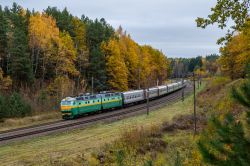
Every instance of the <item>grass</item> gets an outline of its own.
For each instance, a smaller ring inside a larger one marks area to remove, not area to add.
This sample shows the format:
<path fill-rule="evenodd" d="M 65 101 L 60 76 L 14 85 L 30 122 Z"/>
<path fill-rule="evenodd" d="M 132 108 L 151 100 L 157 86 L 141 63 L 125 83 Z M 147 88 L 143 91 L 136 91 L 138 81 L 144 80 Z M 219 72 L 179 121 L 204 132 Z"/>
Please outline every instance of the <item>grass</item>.
<path fill-rule="evenodd" d="M 97 151 L 106 144 L 114 141 L 118 139 L 125 131 L 130 130 L 139 126 L 143 126 L 144 128 L 160 125 L 164 122 L 171 122 L 174 117 L 182 115 L 191 114 L 193 109 L 192 102 L 192 96 L 189 96 L 184 102 L 180 102 L 164 107 L 152 112 L 150 112 L 149 116 L 143 115 L 132 117 L 115 122 L 109 123 L 99 123 L 88 127 L 84 129 L 79 129 L 75 130 L 52 135 L 35 138 L 28 140 L 16 142 L 5 145 L 0 146 L 0 162 L 4 165 L 76 165 L 80 163 L 87 157 L 91 156 L 91 153 Z"/>
<path fill-rule="evenodd" d="M 57 120 L 61 120 L 61 115 L 59 111 L 55 111 L 48 113 L 48 112 L 41 114 L 27 117 L 21 118 L 11 118 L 7 119 L 3 122 L 0 123 L 0 131 L 4 131 L 13 129 L 17 128 L 30 126 L 37 125 L 45 123 L 52 122 Z"/>

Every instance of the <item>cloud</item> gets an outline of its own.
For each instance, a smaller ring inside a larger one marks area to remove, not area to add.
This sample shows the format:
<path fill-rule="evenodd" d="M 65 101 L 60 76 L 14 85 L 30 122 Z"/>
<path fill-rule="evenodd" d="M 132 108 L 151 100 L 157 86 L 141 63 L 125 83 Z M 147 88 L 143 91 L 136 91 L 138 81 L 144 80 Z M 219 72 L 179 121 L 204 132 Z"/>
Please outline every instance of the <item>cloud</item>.
<path fill-rule="evenodd" d="M 98 18 L 105 18 L 110 24 L 116 28 L 120 25 L 140 44 L 149 44 L 163 51 L 166 55 L 174 57 L 190 57 L 198 55 L 204 55 L 214 53 L 218 53 L 219 46 L 216 44 L 216 40 L 226 33 L 220 30 L 215 27 L 211 27 L 205 30 L 196 28 L 195 18 L 200 17 L 206 17 L 210 12 L 210 8 L 216 4 L 216 0 L 177 0 L 128 0 L 124 1 L 118 0 L 93 0 L 89 1 L 77 0 L 63 0 L 59 1 L 55 0 L 44 0 L 40 1 L 28 0 L 20 0 L 16 2 L 25 8 L 33 9 L 41 11 L 49 6 L 55 6 L 62 10 L 65 6 L 72 13 L 80 17 L 83 14 L 93 19 Z M 0 0 L 0 4 L 3 6 L 10 6 L 15 1 L 11 0 Z"/>

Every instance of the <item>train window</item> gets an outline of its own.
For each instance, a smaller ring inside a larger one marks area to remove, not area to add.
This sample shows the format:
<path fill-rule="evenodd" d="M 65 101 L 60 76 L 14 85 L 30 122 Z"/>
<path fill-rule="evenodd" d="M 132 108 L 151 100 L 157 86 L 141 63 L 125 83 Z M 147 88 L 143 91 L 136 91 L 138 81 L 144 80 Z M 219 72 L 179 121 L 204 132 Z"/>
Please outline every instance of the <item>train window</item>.
<path fill-rule="evenodd" d="M 87 102 L 84 103 L 87 104 Z"/>

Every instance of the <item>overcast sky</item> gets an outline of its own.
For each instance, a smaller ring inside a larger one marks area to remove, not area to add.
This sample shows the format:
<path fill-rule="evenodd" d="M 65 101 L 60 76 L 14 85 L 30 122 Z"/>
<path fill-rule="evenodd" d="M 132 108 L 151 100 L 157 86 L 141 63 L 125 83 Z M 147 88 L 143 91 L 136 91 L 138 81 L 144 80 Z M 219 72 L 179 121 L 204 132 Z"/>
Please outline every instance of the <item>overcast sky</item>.
<path fill-rule="evenodd" d="M 205 30 L 196 28 L 195 18 L 199 17 L 206 17 L 210 12 L 210 8 L 216 4 L 216 0 L 125 0 L 64 0 L 43 0 L 39 1 L 33 0 L 0 0 L 0 4 L 3 6 L 11 6 L 13 2 L 16 2 L 25 8 L 33 9 L 41 11 L 49 6 L 55 6 L 62 10 L 65 6 L 74 15 L 80 16 L 83 14 L 92 19 L 99 18 L 103 18 L 115 28 L 116 28 L 120 25 L 131 35 L 134 40 L 140 44 L 148 44 L 164 52 L 169 57 L 193 57 L 199 55 L 205 55 L 214 53 L 218 53 L 219 46 L 216 44 L 216 40 L 226 34 L 220 30 L 215 26 L 209 28 Z"/>

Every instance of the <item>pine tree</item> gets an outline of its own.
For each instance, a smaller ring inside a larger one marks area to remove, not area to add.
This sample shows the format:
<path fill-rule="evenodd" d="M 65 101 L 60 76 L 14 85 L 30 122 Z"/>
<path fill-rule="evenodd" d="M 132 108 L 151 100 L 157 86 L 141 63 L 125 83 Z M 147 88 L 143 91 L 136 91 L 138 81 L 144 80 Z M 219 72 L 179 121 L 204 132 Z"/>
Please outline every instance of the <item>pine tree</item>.
<path fill-rule="evenodd" d="M 86 37 L 87 45 L 89 49 L 89 68 L 87 69 L 88 73 L 87 74 L 89 85 L 91 85 L 91 77 L 95 77 L 94 78 L 95 81 L 94 86 L 96 90 L 105 90 L 108 88 L 107 79 L 107 75 L 106 64 L 105 59 L 106 59 L 104 54 L 100 49 L 102 43 L 107 41 L 114 36 L 114 30 L 110 25 L 106 23 L 105 19 L 101 19 L 99 20 L 97 19 L 93 21 L 88 19 L 88 18 L 83 17 L 83 21 L 86 25 Z"/>
<path fill-rule="evenodd" d="M 242 124 L 239 122 L 237 122 L 231 114 L 226 114 L 222 123 L 218 117 L 214 117 L 209 121 L 209 125 L 207 130 L 203 133 L 198 143 L 198 146 L 201 153 L 205 162 L 213 165 L 224 166 L 233 166 L 238 165 L 245 166 L 249 165 L 250 155 L 250 142 L 246 139 Z"/>
<path fill-rule="evenodd" d="M 6 63 L 7 47 L 8 41 L 7 37 L 8 27 L 7 19 L 3 10 L 2 9 L 1 4 L 0 6 L 0 66 L 6 73 Z"/>
<path fill-rule="evenodd" d="M 11 69 L 10 69 L 13 79 L 19 83 L 24 82 L 32 82 L 33 76 L 32 77 L 31 63 L 29 57 L 28 49 L 28 45 L 26 41 L 25 43 L 25 40 L 27 37 L 23 31 L 19 28 L 16 27 L 13 34 L 13 46 L 10 50 L 11 55 L 12 59 L 11 65 Z"/>
<path fill-rule="evenodd" d="M 25 84 L 30 83 L 33 81 L 33 77 L 32 73 L 31 64 L 29 56 L 28 48 L 27 27 L 27 23 L 25 19 L 25 14 L 22 8 L 14 3 L 13 5 L 12 12 L 13 12 L 11 20 L 13 24 L 14 25 L 12 30 L 13 34 L 12 35 L 12 39 L 10 43 L 10 55 L 12 60 L 11 63 L 10 68 L 10 72 L 12 77 L 16 82 L 19 87 L 23 83 Z"/>

